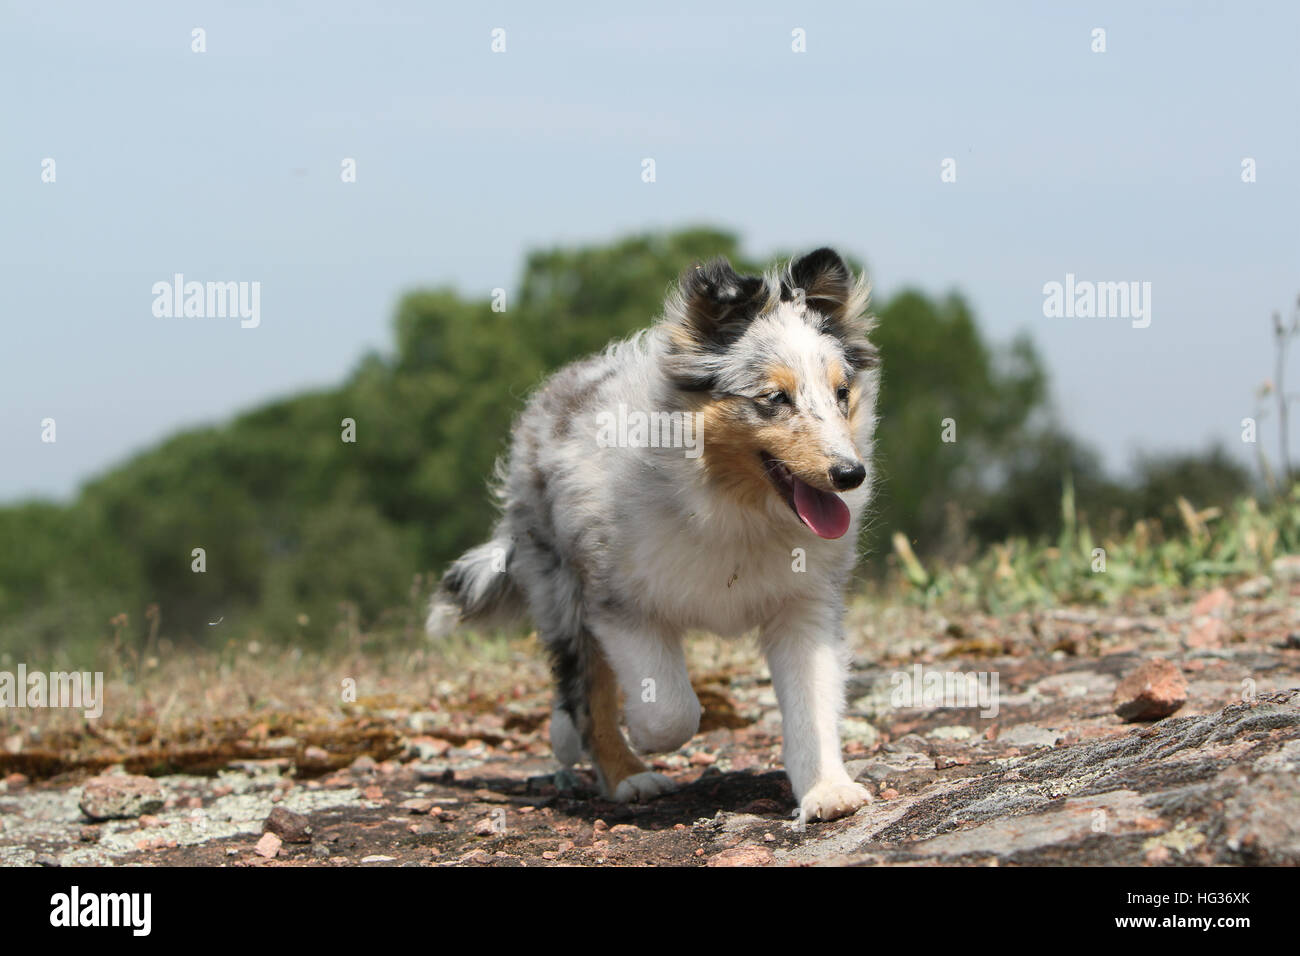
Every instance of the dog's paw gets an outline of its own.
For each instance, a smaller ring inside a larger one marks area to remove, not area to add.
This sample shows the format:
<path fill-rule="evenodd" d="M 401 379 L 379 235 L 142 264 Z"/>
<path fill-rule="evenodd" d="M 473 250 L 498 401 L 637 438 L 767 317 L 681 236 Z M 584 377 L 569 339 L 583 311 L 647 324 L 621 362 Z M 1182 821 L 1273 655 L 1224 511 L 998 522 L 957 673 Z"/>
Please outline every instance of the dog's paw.
<path fill-rule="evenodd" d="M 852 814 L 872 800 L 870 792 L 863 786 L 846 778 L 842 780 L 831 780 L 814 785 L 803 797 L 800 803 L 801 816 L 805 821 L 824 820 L 832 820 Z"/>
<path fill-rule="evenodd" d="M 646 771 L 629 776 L 620 782 L 614 790 L 611 799 L 618 803 L 637 802 L 653 798 L 674 791 L 677 787 L 668 777 L 656 772 Z"/>

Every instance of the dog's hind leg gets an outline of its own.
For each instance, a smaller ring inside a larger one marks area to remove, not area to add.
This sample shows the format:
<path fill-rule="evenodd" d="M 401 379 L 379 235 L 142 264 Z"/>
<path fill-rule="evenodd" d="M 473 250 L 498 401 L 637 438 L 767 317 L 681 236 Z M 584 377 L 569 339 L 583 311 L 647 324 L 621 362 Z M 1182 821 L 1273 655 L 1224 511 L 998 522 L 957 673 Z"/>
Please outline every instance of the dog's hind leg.
<path fill-rule="evenodd" d="M 592 647 L 593 673 L 591 701 L 592 726 L 591 735 L 591 752 L 605 795 L 618 802 L 631 802 L 652 798 L 675 789 L 671 781 L 661 774 L 652 772 L 630 749 L 619 725 L 621 706 L 619 689 L 613 672 L 600 647 Z"/>
<path fill-rule="evenodd" d="M 551 724 L 551 741 L 557 758 L 566 769 L 577 762 L 584 753 L 591 758 L 603 795 L 609 799 L 625 802 L 654 797 L 674 788 L 665 776 L 651 772 L 629 747 L 619 725 L 621 702 L 617 682 L 601 648 L 590 633 L 582 630 L 573 641 L 549 642 L 557 697 Z"/>

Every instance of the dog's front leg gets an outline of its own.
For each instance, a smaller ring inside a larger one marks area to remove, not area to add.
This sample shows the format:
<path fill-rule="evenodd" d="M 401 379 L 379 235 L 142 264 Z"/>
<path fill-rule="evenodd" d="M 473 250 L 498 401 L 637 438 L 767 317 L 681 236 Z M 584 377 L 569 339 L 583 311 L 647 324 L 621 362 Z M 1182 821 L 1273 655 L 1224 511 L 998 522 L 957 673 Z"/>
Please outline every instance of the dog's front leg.
<path fill-rule="evenodd" d="M 870 800 L 870 792 L 850 778 L 843 767 L 838 724 L 844 704 L 847 655 L 842 636 L 842 608 L 837 600 L 823 603 L 801 602 L 786 608 L 762 629 L 761 640 L 782 714 L 784 762 L 803 820 L 828 820 L 851 814 Z"/>

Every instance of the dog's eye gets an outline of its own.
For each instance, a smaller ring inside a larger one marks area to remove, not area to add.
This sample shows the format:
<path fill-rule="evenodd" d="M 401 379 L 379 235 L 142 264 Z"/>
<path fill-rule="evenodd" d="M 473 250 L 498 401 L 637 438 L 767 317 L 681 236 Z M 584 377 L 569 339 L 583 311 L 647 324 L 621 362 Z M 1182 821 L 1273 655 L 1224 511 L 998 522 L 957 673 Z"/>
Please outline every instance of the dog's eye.
<path fill-rule="evenodd" d="M 837 389 L 836 394 L 837 401 L 842 403 L 848 401 L 850 393 L 850 389 L 846 385 L 842 385 Z"/>
<path fill-rule="evenodd" d="M 777 405 L 787 405 L 791 404 L 789 396 L 786 392 L 778 390 L 767 394 L 765 397 L 770 404 Z"/>

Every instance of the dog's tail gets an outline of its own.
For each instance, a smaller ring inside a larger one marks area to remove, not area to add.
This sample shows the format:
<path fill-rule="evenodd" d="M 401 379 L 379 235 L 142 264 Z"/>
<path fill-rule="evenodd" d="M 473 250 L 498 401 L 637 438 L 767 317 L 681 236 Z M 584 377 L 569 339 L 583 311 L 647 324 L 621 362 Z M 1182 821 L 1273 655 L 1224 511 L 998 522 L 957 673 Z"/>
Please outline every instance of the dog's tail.
<path fill-rule="evenodd" d="M 509 572 L 514 550 L 513 542 L 507 537 L 495 536 L 492 540 L 472 548 L 455 561 L 446 572 L 434 597 L 425 629 L 431 636 L 440 637 L 450 633 L 459 623 L 473 623 L 482 626 L 506 626 L 522 617 L 525 612 L 524 598 Z"/>

